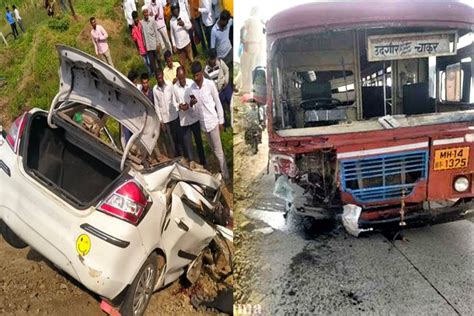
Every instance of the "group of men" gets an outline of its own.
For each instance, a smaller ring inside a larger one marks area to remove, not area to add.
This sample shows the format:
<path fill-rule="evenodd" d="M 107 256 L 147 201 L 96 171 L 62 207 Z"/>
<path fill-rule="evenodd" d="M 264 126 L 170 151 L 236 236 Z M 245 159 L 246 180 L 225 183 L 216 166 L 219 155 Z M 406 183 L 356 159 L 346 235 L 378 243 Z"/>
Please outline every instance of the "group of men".
<path fill-rule="evenodd" d="M 130 33 L 139 53 L 143 59 L 147 72 L 142 74 L 138 83 L 138 72 L 131 70 L 128 77 L 145 94 L 154 105 L 163 131 L 171 150 L 167 154 L 172 157 L 183 156 L 189 161 L 198 161 L 203 167 L 207 165 L 201 134 L 201 130 L 207 136 L 208 142 L 219 163 L 220 170 L 225 180 L 230 178 L 220 136 L 224 128 L 230 125 L 230 107 L 232 95 L 232 80 L 229 69 L 232 65 L 232 19 L 229 10 L 220 10 L 217 20 L 215 10 L 218 6 L 219 0 L 210 0 L 192 1 L 182 0 L 166 1 L 166 5 L 160 0 L 145 0 L 141 11 L 143 19 L 140 19 L 134 0 L 125 0 L 123 6 Z M 105 62 L 113 67 L 113 63 L 107 41 L 108 35 L 105 29 L 97 23 L 95 18 L 90 18 L 91 34 L 96 54 Z M 202 27 L 204 36 L 200 42 L 204 52 L 208 57 L 205 67 L 198 61 L 194 59 L 197 53 L 194 32 L 199 33 L 197 26 Z M 124 140 L 128 141 L 131 136 L 129 131 L 124 130 Z M 156 85 L 152 88 L 149 81 L 152 76 L 156 78 Z M 179 63 L 173 60 L 174 53 L 179 55 Z M 193 137 L 198 159 L 194 157 Z M 194 80 L 188 78 L 189 69 Z M 202 26 L 195 23 L 202 20 Z"/>
<path fill-rule="evenodd" d="M 139 53 L 142 57 L 147 68 L 149 75 L 153 75 L 161 65 L 162 57 L 166 51 L 177 54 L 181 65 L 191 64 L 198 53 L 197 46 L 200 44 L 206 54 L 211 49 L 216 49 L 218 57 L 225 61 L 229 68 L 232 64 L 232 35 L 233 23 L 230 11 L 223 7 L 226 1 L 220 0 L 145 0 L 141 9 L 142 19 L 139 18 L 140 13 L 137 9 L 135 0 L 124 0 L 123 6 L 124 12 L 131 34 L 132 38 L 136 45 Z"/>
<path fill-rule="evenodd" d="M 213 0 L 190 1 L 186 0 L 163 1 L 159 0 L 145 0 L 141 12 L 143 17 L 141 20 L 134 0 L 125 0 L 123 6 L 125 15 L 132 37 L 147 69 L 147 73 L 142 74 L 139 88 L 153 103 L 161 123 L 162 131 L 166 134 L 172 149 L 172 156 L 183 156 L 190 161 L 196 160 L 203 166 L 207 165 L 201 134 L 201 129 L 208 138 L 208 142 L 218 161 L 223 177 L 228 179 L 229 175 L 220 136 L 222 129 L 230 124 L 230 108 L 232 89 L 229 67 L 232 63 L 232 19 L 229 11 L 220 6 L 221 1 Z M 205 69 L 202 64 L 194 59 L 198 55 L 197 47 L 200 43 L 203 52 L 209 56 Z M 157 83 L 153 88 L 149 87 L 149 76 L 155 76 Z M 195 143 L 198 161 L 194 156 L 193 138 Z M 178 55 L 179 62 L 173 61 L 174 53 Z M 188 70 L 192 72 L 193 80 L 187 77 Z M 130 80 L 135 80 L 136 74 L 131 73 Z"/>
<path fill-rule="evenodd" d="M 9 7 L 6 7 L 6 12 L 5 17 L 12 30 L 12 33 L 15 40 L 19 35 L 19 33 L 16 25 L 18 24 L 18 25 L 24 34 L 26 32 L 25 31 L 19 11 L 15 5 L 12 5 L 13 12 L 11 11 L 10 11 Z"/>
<path fill-rule="evenodd" d="M 196 146 L 199 162 L 206 168 L 207 162 L 201 135 L 201 130 L 206 134 L 210 147 L 217 159 L 224 179 L 229 179 L 229 174 L 220 135 L 224 128 L 224 114 L 216 84 L 212 80 L 205 78 L 204 69 L 199 61 L 194 61 L 191 65 L 193 80 L 188 78 L 185 67 L 178 65 L 175 69 L 175 77 L 172 81 L 166 80 L 163 70 L 157 69 L 155 75 L 157 83 L 152 89 L 149 84 L 149 77 L 147 73 L 142 73 L 139 84 L 136 72 L 131 71 L 128 76 L 131 81 L 136 83 L 137 88 L 145 94 L 154 105 L 161 124 L 161 129 L 166 134 L 171 147 L 170 155 L 174 157 L 183 156 L 190 162 L 195 160 L 192 138 Z"/>
<path fill-rule="evenodd" d="M 145 64 L 147 71 L 141 75 L 139 83 L 137 71 L 130 71 L 128 77 L 137 87 L 154 105 L 164 133 L 171 148 L 170 157 L 184 156 L 188 161 L 198 161 L 203 167 L 207 165 L 201 134 L 201 130 L 207 137 L 209 144 L 217 159 L 224 179 L 230 179 L 220 135 L 224 128 L 230 125 L 230 107 L 233 89 L 229 67 L 232 67 L 232 19 L 229 10 L 221 10 L 216 20 L 215 13 L 218 0 L 200 1 L 184 0 L 166 1 L 166 5 L 160 0 L 145 0 L 141 12 L 143 17 L 141 20 L 134 0 L 125 0 L 123 6 L 132 39 Z M 97 23 L 95 18 L 91 18 L 90 23 L 92 27 L 91 36 L 97 56 L 109 65 L 114 66 L 107 41 L 108 35 L 105 29 Z M 200 43 L 208 58 L 205 67 L 193 57 L 197 56 L 196 41 Z M 194 37 L 199 34 L 197 26 L 203 27 L 205 38 Z M 129 131 L 124 130 L 124 138 L 127 142 L 131 136 Z M 149 81 L 152 76 L 156 78 L 156 85 L 152 88 Z M 179 63 L 173 60 L 174 53 L 179 55 Z M 198 158 L 194 157 L 193 137 Z M 186 75 L 192 73 L 193 80 Z"/>

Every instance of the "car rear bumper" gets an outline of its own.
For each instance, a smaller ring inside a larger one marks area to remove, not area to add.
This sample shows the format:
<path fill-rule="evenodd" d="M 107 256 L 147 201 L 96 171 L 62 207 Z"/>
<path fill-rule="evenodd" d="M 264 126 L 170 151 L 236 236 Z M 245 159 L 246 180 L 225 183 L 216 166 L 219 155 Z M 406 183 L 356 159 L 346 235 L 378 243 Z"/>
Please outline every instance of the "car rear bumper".
<path fill-rule="evenodd" d="M 87 288 L 105 298 L 112 300 L 116 298 L 128 285 L 132 283 L 140 268 L 148 256 L 138 230 L 130 230 L 127 236 L 116 236 L 102 227 L 82 224 L 79 233 L 88 235 L 92 245 L 89 253 L 83 256 L 77 253 L 71 260 L 74 267 L 78 274 L 81 283 Z"/>
<path fill-rule="evenodd" d="M 117 297 L 131 283 L 146 259 L 147 255 L 138 230 L 130 230 L 127 237 L 116 238 L 115 240 L 107 240 L 80 227 L 75 228 L 61 241 L 56 240 L 50 241 L 36 231 L 29 223 L 25 221 L 15 212 L 8 208 L 0 207 L 1 218 L 8 227 L 31 247 L 36 250 L 50 261 L 57 267 L 95 293 L 103 297 L 111 300 Z M 90 238 L 91 246 L 90 251 L 82 257 L 76 250 L 76 240 L 81 234 L 86 234 Z M 106 231 L 102 227 L 100 231 Z M 119 241 L 124 242 L 119 245 Z"/>

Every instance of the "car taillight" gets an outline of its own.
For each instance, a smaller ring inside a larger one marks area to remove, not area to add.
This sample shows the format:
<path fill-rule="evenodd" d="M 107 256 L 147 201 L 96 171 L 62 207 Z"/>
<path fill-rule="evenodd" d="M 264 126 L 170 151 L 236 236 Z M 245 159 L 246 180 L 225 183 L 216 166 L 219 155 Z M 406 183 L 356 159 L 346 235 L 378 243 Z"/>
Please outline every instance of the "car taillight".
<path fill-rule="evenodd" d="M 14 121 L 7 135 L 6 140 L 7 142 L 15 153 L 18 153 L 19 145 L 21 137 L 22 134 L 25 127 L 26 121 L 26 112 L 23 114 Z"/>
<path fill-rule="evenodd" d="M 131 179 L 121 185 L 103 201 L 99 204 L 98 209 L 103 212 L 127 221 L 135 225 L 137 225 L 140 220 L 144 215 L 149 203 L 147 196 L 139 185 Z"/>

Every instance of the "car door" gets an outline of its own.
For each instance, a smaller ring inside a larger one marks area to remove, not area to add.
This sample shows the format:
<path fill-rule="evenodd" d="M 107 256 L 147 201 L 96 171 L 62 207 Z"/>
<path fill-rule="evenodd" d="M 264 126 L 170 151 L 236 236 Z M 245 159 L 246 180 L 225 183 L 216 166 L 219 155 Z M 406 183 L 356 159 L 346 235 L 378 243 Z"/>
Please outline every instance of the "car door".
<path fill-rule="evenodd" d="M 203 218 L 196 213 L 204 207 L 209 208 L 213 206 L 207 200 L 199 191 L 199 187 L 195 184 L 190 184 L 184 181 L 177 183 L 173 189 L 169 198 L 168 213 L 165 222 L 162 235 L 162 241 L 164 250 L 167 256 L 167 274 L 172 276 L 181 274 L 183 268 L 195 259 L 199 254 L 210 242 L 214 237 L 216 233 L 214 228 L 207 223 Z"/>

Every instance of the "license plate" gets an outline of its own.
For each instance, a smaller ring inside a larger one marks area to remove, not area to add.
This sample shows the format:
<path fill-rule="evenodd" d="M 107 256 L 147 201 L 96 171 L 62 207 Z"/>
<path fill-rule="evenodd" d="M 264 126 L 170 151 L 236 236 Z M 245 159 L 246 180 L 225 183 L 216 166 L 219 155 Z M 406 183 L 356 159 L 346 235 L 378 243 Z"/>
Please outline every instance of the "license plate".
<path fill-rule="evenodd" d="M 458 147 L 454 148 L 450 148 L 446 149 L 435 150 L 434 170 L 443 170 L 463 168 L 467 167 L 469 163 L 469 147 Z"/>

